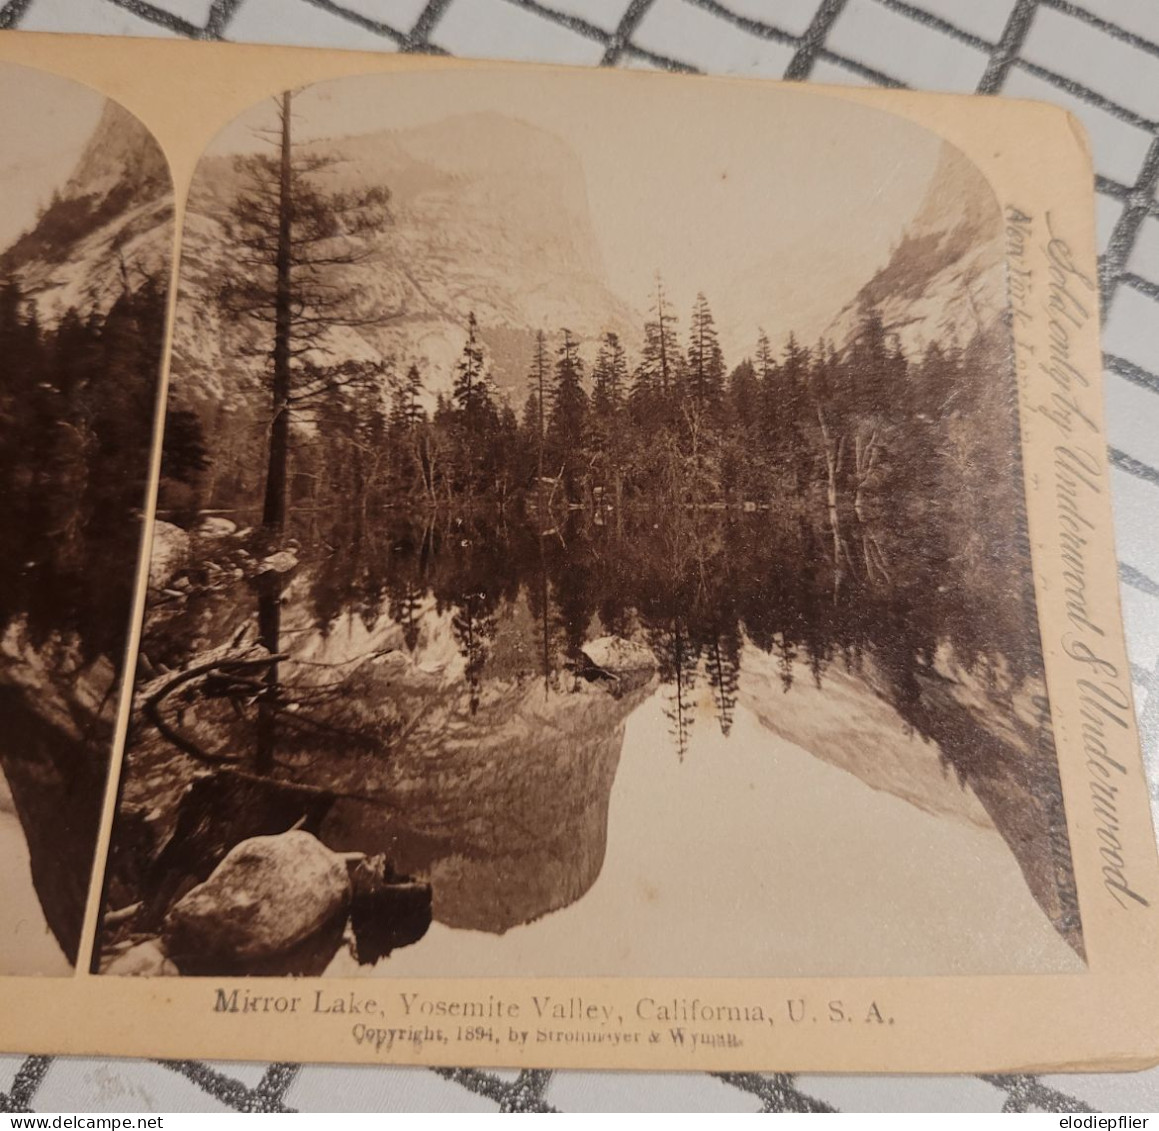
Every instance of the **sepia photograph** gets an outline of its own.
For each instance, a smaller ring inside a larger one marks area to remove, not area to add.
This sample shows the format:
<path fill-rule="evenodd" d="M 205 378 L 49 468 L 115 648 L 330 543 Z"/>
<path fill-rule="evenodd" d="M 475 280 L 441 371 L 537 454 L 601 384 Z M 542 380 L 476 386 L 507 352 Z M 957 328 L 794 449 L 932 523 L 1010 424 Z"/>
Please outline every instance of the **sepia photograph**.
<path fill-rule="evenodd" d="M 173 198 L 166 160 L 151 135 L 132 115 L 97 92 L 67 79 L 5 63 L 0 68 L 0 97 L 9 111 L 0 122 L 1 180 L 5 205 L 0 220 L 0 670 L 0 701 L 5 734 L 0 742 L 0 975 L 68 975 L 76 963 L 107 783 L 141 541 L 156 400 L 159 386 L 173 234 Z"/>
<path fill-rule="evenodd" d="M 324 82 L 262 101 L 219 134 L 199 162 L 186 207 L 146 605 L 92 970 L 107 975 L 402 977 L 757 977 L 987 975 L 1084 972 L 1086 953 L 1043 660 L 1028 528 L 1003 210 L 984 174 L 951 143 L 900 115 L 821 93 L 781 88 L 774 102 L 745 99 L 739 86 L 609 81 L 486 70 L 375 75 Z M 115 682 L 132 578 L 104 537 L 133 556 L 146 437 L 118 410 L 116 442 L 99 431 L 105 387 L 148 418 L 161 294 L 146 273 L 171 224 L 162 175 L 129 191 L 121 133 L 42 194 L 6 255 L 1 333 L 22 334 L 45 368 L 10 370 L 4 412 L 54 436 L 6 449 L 4 504 L 35 515 L 5 552 L 6 646 L 5 698 L 45 688 L 19 755 L 2 750 L 13 805 L 0 796 L 0 834 L 33 852 L 29 908 L 43 907 L 60 946 L 65 857 L 57 834 L 37 873 L 36 834 L 67 802 L 99 808 L 105 697 Z M 38 757 L 57 664 L 89 673 L 51 713 L 78 738 Z M 92 824 L 68 875 L 87 880 Z M 70 584 L 79 561 L 108 583 Z"/>

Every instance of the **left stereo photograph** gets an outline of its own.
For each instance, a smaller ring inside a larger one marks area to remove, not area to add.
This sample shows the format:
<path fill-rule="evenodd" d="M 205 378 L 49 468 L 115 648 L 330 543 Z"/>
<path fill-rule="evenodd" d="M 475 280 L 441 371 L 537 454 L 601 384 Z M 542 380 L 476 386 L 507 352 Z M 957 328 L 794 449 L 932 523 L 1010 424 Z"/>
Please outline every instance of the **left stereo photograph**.
<path fill-rule="evenodd" d="M 117 708 L 125 667 L 149 477 L 154 419 L 160 384 L 173 236 L 173 190 L 165 156 L 148 130 L 124 108 L 88 87 L 38 71 L 0 64 L 0 149 L 5 159 L 0 171 L 0 526 L 0 928 L 0 975 L 69 975 L 76 965 L 113 748 Z"/>

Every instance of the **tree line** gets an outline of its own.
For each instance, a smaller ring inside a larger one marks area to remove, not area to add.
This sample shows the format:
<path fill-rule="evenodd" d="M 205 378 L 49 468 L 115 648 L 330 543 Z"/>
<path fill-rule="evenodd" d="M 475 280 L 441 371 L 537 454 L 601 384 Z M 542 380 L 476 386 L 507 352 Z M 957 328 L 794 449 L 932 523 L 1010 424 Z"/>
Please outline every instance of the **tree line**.
<path fill-rule="evenodd" d="M 165 320 L 165 290 L 154 278 L 126 280 L 121 294 L 106 311 L 67 309 L 54 324 L 46 324 L 16 277 L 0 281 L 0 520 L 6 543 L 0 562 L 0 626 L 22 616 L 34 641 L 58 634 L 63 639 L 77 638 L 86 657 L 119 656 L 127 630 L 146 489 Z M 196 417 L 179 413 L 169 421 L 173 435 L 185 435 L 165 471 L 173 481 L 191 479 L 204 469 L 206 458 Z"/>
<path fill-rule="evenodd" d="M 537 335 L 523 406 L 518 414 L 493 381 L 475 318 L 469 318 L 450 390 L 431 397 L 418 360 L 399 373 L 390 368 L 326 389 L 299 419 L 287 481 L 292 513 L 340 519 L 355 535 L 388 513 L 465 515 L 483 510 L 550 529 L 567 509 L 584 509 L 621 528 L 632 510 L 681 507 L 792 515 L 800 538 L 813 537 L 829 558 L 833 589 L 867 584 L 889 590 L 920 573 L 926 585 L 953 587 L 961 593 L 963 625 L 999 591 L 1012 598 L 1011 617 L 1021 627 L 1030 585 L 1011 593 L 1010 555 L 1024 552 L 1013 404 L 1007 382 L 994 377 L 1009 370 L 1001 333 L 977 336 L 962 349 L 931 344 L 920 356 L 910 357 L 873 309 L 864 311 L 859 329 L 844 351 L 824 342 L 807 349 L 791 334 L 778 351 L 762 332 L 753 355 L 727 369 L 708 302 L 698 297 L 686 340 L 681 342 L 676 319 L 659 286 L 639 357 L 633 359 L 616 333 L 605 333 L 589 362 L 571 331 Z M 256 476 L 237 494 L 221 479 L 209 505 L 253 508 L 260 479 Z M 183 444 L 169 444 L 170 462 L 184 467 Z"/>

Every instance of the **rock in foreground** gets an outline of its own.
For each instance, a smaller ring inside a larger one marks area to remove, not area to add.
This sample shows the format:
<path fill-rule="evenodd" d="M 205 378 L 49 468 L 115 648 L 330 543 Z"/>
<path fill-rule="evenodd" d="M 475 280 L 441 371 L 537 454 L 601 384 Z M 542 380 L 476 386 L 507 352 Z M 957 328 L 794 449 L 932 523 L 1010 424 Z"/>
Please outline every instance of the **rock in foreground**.
<path fill-rule="evenodd" d="M 158 591 L 168 585 L 181 569 L 185 568 L 189 558 L 191 543 L 188 533 L 179 527 L 167 522 L 157 520 L 154 525 L 149 572 L 149 587 Z"/>
<path fill-rule="evenodd" d="M 163 926 L 166 948 L 183 970 L 212 967 L 241 969 L 260 966 L 298 949 L 345 917 L 352 894 L 345 861 L 308 833 L 294 830 L 279 835 L 258 837 L 241 842 L 229 852 L 207 881 L 188 892 L 170 911 Z"/>

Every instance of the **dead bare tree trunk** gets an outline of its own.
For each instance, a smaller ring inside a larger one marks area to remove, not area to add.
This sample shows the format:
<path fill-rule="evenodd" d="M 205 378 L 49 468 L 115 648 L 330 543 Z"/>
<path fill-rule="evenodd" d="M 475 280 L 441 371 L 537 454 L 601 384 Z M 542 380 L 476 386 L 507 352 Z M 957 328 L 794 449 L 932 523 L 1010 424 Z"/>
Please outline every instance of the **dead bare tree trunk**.
<path fill-rule="evenodd" d="M 844 455 L 844 439 L 834 440 L 822 409 L 819 403 L 816 410 L 822 437 L 827 476 L 826 489 L 827 510 L 833 544 L 834 600 L 838 595 L 844 571 L 842 567 L 843 545 L 840 522 L 838 485 Z"/>
<path fill-rule="evenodd" d="M 867 581 L 872 583 L 878 574 L 887 583 L 890 578 L 884 553 L 876 536 L 871 529 L 865 511 L 865 494 L 876 474 L 881 446 L 876 426 L 865 441 L 859 433 L 855 438 L 853 509 L 860 532 Z"/>

